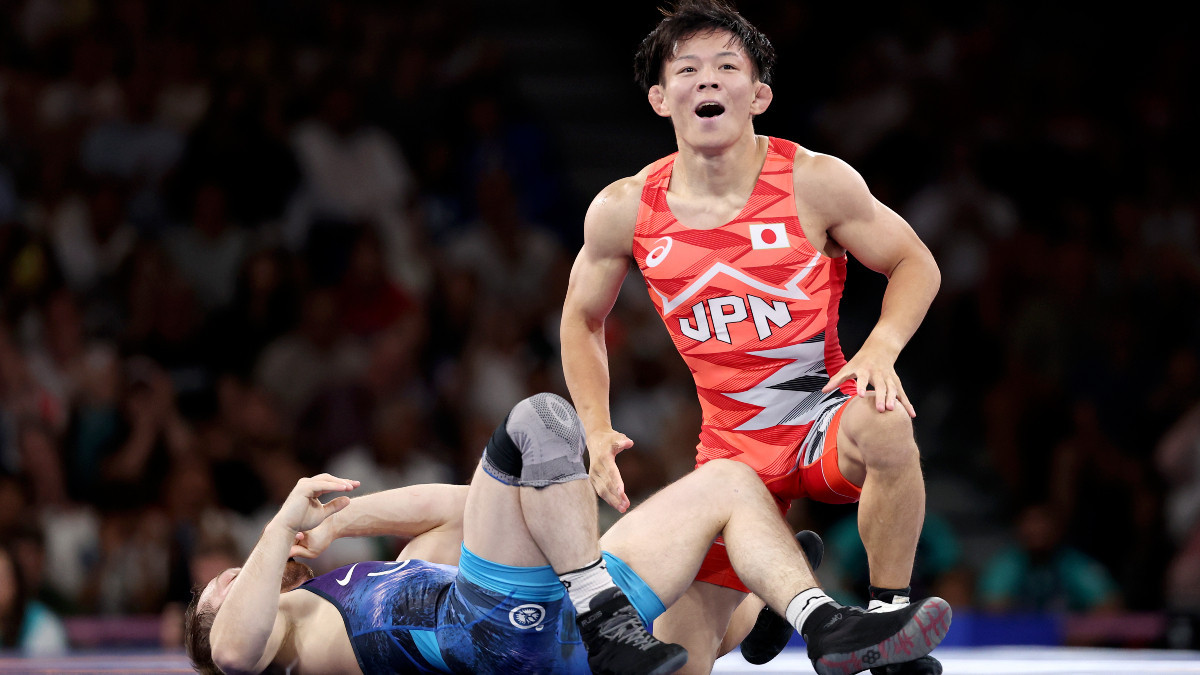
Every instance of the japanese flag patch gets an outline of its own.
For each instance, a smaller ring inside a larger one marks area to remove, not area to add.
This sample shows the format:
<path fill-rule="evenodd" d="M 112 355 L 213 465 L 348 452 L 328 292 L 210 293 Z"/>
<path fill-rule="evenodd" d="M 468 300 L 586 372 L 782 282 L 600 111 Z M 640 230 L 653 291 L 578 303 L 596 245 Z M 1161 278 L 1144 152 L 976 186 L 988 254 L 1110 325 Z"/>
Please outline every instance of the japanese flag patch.
<path fill-rule="evenodd" d="M 759 224 L 749 224 L 749 230 L 753 250 L 766 249 L 774 249 L 789 248 L 790 244 L 784 223 L 763 223 Z"/>

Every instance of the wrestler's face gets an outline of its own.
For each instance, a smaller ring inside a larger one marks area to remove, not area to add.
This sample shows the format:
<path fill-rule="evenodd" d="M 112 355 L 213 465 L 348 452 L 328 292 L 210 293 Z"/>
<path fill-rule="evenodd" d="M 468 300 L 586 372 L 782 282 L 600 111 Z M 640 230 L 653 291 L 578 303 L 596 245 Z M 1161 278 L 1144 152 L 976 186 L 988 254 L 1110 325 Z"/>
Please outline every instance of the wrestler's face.
<path fill-rule="evenodd" d="M 197 604 L 202 607 L 208 604 L 214 612 L 219 609 L 229 592 L 234 580 L 241 571 L 240 567 L 226 569 L 210 581 L 201 593 Z M 280 592 L 285 593 L 298 587 L 315 576 L 313 570 L 308 566 L 290 559 L 285 566 L 284 574 L 281 579 Z"/>
<path fill-rule="evenodd" d="M 744 135 L 753 133 L 752 118 L 765 111 L 771 100 L 771 87 L 757 80 L 753 65 L 739 41 L 727 31 L 696 34 L 678 42 L 672 54 L 666 59 L 661 83 L 652 87 L 648 95 L 651 105 L 659 115 L 671 118 L 680 143 L 699 149 L 718 149 L 729 145 Z"/>
<path fill-rule="evenodd" d="M 198 603 L 199 607 L 209 606 L 214 611 L 219 609 L 228 593 L 233 581 L 241 571 L 240 567 L 225 569 L 209 582 L 201 593 Z"/>

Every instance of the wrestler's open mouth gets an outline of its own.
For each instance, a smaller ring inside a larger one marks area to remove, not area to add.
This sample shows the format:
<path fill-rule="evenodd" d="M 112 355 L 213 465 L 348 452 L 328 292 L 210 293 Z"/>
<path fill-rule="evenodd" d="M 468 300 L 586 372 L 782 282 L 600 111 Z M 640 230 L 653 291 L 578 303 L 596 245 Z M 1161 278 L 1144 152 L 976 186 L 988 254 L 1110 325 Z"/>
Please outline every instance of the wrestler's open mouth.
<path fill-rule="evenodd" d="M 718 116 L 725 112 L 724 106 L 715 102 L 706 102 L 699 105 L 696 109 L 696 114 L 702 118 L 710 118 Z"/>

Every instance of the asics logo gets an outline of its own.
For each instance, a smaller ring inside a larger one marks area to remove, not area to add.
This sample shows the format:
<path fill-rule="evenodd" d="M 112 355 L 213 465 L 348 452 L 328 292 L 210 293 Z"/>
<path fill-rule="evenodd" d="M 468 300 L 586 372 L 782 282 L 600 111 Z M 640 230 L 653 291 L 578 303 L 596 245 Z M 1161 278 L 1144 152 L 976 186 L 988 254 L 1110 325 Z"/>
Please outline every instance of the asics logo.
<path fill-rule="evenodd" d="M 656 243 L 656 247 L 651 250 L 647 255 L 645 261 L 648 267 L 655 267 L 663 261 L 670 251 L 673 244 L 672 238 L 668 236 L 660 238 Z"/>

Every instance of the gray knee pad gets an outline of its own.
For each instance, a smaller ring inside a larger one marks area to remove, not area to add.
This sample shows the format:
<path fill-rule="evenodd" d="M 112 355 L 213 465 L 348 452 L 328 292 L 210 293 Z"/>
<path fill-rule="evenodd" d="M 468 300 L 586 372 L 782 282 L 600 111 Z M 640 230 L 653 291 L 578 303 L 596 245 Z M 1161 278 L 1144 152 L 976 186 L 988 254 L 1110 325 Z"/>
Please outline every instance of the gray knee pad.
<path fill-rule="evenodd" d="M 496 429 L 484 452 L 483 468 L 492 477 L 508 485 L 537 488 L 587 478 L 583 457 L 586 441 L 581 421 L 571 404 L 561 397 L 551 393 L 541 393 L 521 401 L 511 410 L 504 423 Z"/>

